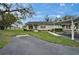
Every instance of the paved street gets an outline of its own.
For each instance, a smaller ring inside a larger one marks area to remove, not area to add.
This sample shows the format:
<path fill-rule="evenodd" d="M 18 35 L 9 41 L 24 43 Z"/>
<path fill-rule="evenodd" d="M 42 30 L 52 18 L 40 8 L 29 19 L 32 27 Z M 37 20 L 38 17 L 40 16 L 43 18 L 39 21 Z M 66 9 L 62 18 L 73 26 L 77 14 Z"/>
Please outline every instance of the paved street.
<path fill-rule="evenodd" d="M 61 55 L 68 54 L 66 55 L 70 54 L 69 55 L 75 54 L 79 54 L 79 48 L 64 46 L 52 43 L 50 43 L 46 41 L 41 40 L 30 36 L 27 37 L 13 37 L 10 43 L 4 47 L 5 48 L 0 49 L 0 54 L 3 55 Z"/>

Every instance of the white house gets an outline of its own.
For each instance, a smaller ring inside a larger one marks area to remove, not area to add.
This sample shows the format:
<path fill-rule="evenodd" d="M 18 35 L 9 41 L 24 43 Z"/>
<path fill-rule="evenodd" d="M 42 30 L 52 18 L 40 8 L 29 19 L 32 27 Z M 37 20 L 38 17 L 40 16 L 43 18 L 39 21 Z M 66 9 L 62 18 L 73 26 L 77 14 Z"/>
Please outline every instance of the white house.
<path fill-rule="evenodd" d="M 79 33 L 79 17 L 75 17 L 77 18 L 65 20 L 54 22 L 29 22 L 25 24 L 25 29 L 30 30 L 51 30 L 55 31 L 53 30 L 57 31 L 55 29 L 59 30 L 62 29 L 62 30 L 67 32 L 68 34 L 70 31 L 71 35 L 71 39 L 74 40 L 75 31 L 77 33 Z"/>
<path fill-rule="evenodd" d="M 62 29 L 62 26 L 58 24 L 56 24 L 53 22 L 29 22 L 25 24 L 25 28 L 28 30 L 51 30 L 58 29 Z"/>
<path fill-rule="evenodd" d="M 62 29 L 64 31 L 71 31 L 71 27 L 72 27 L 71 23 L 72 19 L 74 23 L 74 30 L 77 32 L 79 32 L 79 17 L 76 17 L 78 18 L 65 20 L 54 22 L 56 21 L 50 22 L 29 22 L 25 24 L 25 29 L 30 30 L 55 30 L 53 29 L 61 30 Z"/>

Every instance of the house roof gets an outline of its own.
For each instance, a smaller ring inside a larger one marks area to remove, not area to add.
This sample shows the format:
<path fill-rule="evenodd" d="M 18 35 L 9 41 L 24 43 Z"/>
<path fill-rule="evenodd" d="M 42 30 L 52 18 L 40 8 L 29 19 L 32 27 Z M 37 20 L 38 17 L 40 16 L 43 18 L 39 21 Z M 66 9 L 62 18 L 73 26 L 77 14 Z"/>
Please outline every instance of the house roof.
<path fill-rule="evenodd" d="M 55 23 L 57 23 L 63 25 L 67 25 L 71 24 L 71 21 L 74 21 L 74 23 L 79 23 L 79 17 L 77 17 L 77 18 L 65 20 L 59 21 Z"/>
<path fill-rule="evenodd" d="M 79 22 L 79 17 L 77 17 L 77 18 L 65 20 L 61 21 L 57 21 L 56 23 L 56 21 L 50 22 L 29 22 L 24 25 L 51 25 L 56 24 L 67 25 L 71 24 L 72 19 L 74 22 L 74 23 Z"/>
<path fill-rule="evenodd" d="M 55 23 L 53 22 L 29 22 L 24 25 L 53 25 Z"/>

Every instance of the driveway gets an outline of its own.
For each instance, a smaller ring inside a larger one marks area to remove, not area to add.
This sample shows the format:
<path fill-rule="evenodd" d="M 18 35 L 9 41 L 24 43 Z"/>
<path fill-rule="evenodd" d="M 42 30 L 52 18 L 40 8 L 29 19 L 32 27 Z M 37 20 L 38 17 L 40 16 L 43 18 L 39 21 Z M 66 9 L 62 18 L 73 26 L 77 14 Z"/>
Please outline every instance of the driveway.
<path fill-rule="evenodd" d="M 65 34 L 67 33 L 58 33 L 58 34 L 71 38 L 71 33 Z M 79 33 L 75 33 L 74 36 L 75 40 L 79 40 Z"/>
<path fill-rule="evenodd" d="M 4 47 L 5 48 L 0 49 L 0 54 L 3 55 L 65 55 L 63 54 L 67 55 L 71 55 L 75 54 L 75 55 L 79 54 L 79 48 L 64 46 L 52 43 L 50 43 L 46 41 L 41 40 L 31 36 L 27 36 L 25 37 L 13 37 L 10 43 Z"/>

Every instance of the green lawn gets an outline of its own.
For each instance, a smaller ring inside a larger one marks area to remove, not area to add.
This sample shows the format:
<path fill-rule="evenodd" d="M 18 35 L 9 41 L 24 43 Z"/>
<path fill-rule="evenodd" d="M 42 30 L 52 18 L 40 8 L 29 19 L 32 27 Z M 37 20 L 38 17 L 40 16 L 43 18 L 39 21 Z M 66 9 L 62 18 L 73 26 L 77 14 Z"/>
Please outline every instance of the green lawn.
<path fill-rule="evenodd" d="M 79 47 L 79 42 L 73 40 L 67 39 L 69 38 L 59 37 L 55 36 L 50 34 L 46 32 L 26 32 L 29 34 L 36 37 L 49 42 L 59 44 L 68 46 Z"/>
<path fill-rule="evenodd" d="M 11 38 L 16 35 L 22 35 L 20 34 L 24 35 L 22 34 L 28 34 L 41 39 L 49 42 L 59 44 L 68 46 L 79 47 L 79 42 L 73 41 L 69 39 L 63 37 L 59 37 L 55 36 L 43 31 L 35 32 L 29 31 L 15 30 L 7 30 L 1 31 L 0 29 L 0 48 L 4 47 L 7 43 L 8 44 L 9 41 L 10 43 Z"/>
<path fill-rule="evenodd" d="M 0 48 L 4 47 L 7 43 L 8 44 L 9 41 L 10 43 L 11 38 L 16 35 L 23 34 L 27 34 L 23 31 L 19 30 L 2 30 L 4 31 L 0 30 Z"/>

